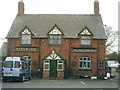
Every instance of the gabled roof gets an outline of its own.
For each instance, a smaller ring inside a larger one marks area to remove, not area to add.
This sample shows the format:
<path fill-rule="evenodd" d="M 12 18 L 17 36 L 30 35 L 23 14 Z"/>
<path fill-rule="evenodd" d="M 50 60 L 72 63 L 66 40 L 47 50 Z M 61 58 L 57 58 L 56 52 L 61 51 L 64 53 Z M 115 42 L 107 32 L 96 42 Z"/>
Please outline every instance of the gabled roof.
<path fill-rule="evenodd" d="M 19 34 L 23 34 L 21 33 L 26 32 L 26 35 L 28 33 L 29 34 L 33 34 L 34 36 L 33 31 L 32 33 L 26 25 L 23 29 L 24 30 L 21 30 Z M 26 31 L 27 28 L 27 33 Z"/>
<path fill-rule="evenodd" d="M 56 50 L 54 49 L 50 51 L 42 60 L 65 60 L 65 58 Z"/>
<path fill-rule="evenodd" d="M 78 35 L 83 35 L 81 34 L 89 35 L 93 35 L 91 31 L 89 30 L 87 26 L 81 31 L 80 32 Z"/>
<path fill-rule="evenodd" d="M 75 14 L 26 14 L 22 16 L 16 16 L 16 17 L 11 27 L 9 33 L 8 31 L 7 39 L 9 36 L 9 34 L 11 38 L 19 38 L 19 32 L 21 32 L 25 26 L 28 26 L 30 31 L 33 32 L 34 32 L 34 34 L 33 38 L 47 38 L 47 35 L 48 33 L 55 24 L 57 25 L 64 34 L 64 38 L 79 38 L 78 34 L 83 30 L 84 27 L 85 29 L 86 25 L 90 31 L 91 31 L 94 36 L 93 38 L 96 39 L 107 39 L 105 33 L 102 20 L 101 16 L 94 16 L 94 14 L 87 15 Z"/>

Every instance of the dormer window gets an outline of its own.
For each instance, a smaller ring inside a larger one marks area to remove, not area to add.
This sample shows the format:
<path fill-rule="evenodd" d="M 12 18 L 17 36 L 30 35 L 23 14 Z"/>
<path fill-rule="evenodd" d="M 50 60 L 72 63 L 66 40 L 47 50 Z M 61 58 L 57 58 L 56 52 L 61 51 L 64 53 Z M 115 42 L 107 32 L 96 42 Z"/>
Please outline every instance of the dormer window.
<path fill-rule="evenodd" d="M 91 41 L 90 36 L 81 36 L 81 45 L 90 45 Z"/>
<path fill-rule="evenodd" d="M 31 44 L 31 35 L 22 35 L 22 44 Z"/>
<path fill-rule="evenodd" d="M 50 44 L 61 44 L 61 35 L 50 35 Z"/>
<path fill-rule="evenodd" d="M 21 33 L 22 38 L 21 43 L 22 44 L 27 45 L 31 44 L 31 33 L 29 29 L 27 28 L 25 28 Z"/>
<path fill-rule="evenodd" d="M 61 37 L 62 33 L 58 27 L 57 26 L 56 24 L 50 31 L 49 33 L 50 41 L 50 45 L 61 45 L 62 43 L 62 35 Z"/>
<path fill-rule="evenodd" d="M 88 27 L 84 28 L 82 32 L 80 33 L 81 39 L 81 45 L 91 45 L 91 35 L 92 35 L 88 28 L 86 28 Z"/>

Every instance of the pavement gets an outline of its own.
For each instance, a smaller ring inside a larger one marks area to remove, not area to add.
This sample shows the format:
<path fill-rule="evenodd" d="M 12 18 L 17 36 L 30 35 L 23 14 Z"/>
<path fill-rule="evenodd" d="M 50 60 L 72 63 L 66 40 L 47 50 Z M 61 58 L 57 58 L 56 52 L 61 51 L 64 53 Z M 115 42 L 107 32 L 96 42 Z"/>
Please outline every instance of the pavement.
<path fill-rule="evenodd" d="M 30 81 L 26 80 L 28 81 L 23 82 L 19 82 L 11 81 L 3 83 L 2 82 L 2 87 L 5 88 L 118 88 L 118 78 L 116 77 L 117 78 L 112 78 L 108 80 L 102 80 L 100 79 L 94 80 L 86 78 L 88 79 L 83 78 L 85 79 L 82 78 L 78 79 L 71 79 L 57 80 L 41 79 L 35 78 Z"/>

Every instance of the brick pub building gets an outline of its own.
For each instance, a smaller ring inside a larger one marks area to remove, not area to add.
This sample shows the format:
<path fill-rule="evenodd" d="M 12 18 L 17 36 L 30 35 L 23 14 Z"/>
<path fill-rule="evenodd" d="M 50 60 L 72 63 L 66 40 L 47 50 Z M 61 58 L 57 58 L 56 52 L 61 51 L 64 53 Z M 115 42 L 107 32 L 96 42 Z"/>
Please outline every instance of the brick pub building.
<path fill-rule="evenodd" d="M 18 13 L 10 29 L 6 38 L 8 39 L 8 56 L 19 57 L 19 56 L 25 59 L 26 60 L 28 60 L 32 68 L 32 72 L 37 71 L 37 68 L 41 68 L 40 69 L 42 73 L 42 78 L 56 78 L 61 79 L 65 78 L 66 73 L 69 76 L 70 73 L 80 72 L 81 74 L 84 73 L 88 75 L 99 75 L 100 72 L 104 72 L 105 70 L 105 49 L 106 37 L 101 16 L 99 13 L 99 1 L 95 0 L 94 5 L 94 14 L 84 14 L 86 15 L 80 14 L 24 14 L 24 4 L 22 0 L 18 1 Z"/>

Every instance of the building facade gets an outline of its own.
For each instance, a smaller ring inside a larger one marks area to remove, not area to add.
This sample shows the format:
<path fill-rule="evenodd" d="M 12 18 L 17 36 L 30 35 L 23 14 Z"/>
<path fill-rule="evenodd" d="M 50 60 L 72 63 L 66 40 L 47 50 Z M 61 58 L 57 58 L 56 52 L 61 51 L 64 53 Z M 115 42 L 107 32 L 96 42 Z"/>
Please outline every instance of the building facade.
<path fill-rule="evenodd" d="M 100 72 L 105 72 L 105 51 L 106 45 L 105 47 L 106 39 L 107 39 L 105 33 L 101 16 L 99 13 L 99 2 L 95 0 L 94 5 L 94 14 L 84 14 L 86 15 L 80 14 L 28 14 L 24 14 L 24 4 L 22 0 L 18 2 L 18 14 L 15 19 L 6 38 L 8 39 L 8 56 L 19 56 L 29 61 L 30 66 L 32 67 L 32 71 L 37 71 L 38 67 L 42 72 L 42 77 L 45 78 L 53 78 L 64 79 L 66 75 L 71 74 L 67 72 L 69 71 L 73 74 L 77 72 L 84 73 L 88 75 L 99 75 Z"/>

